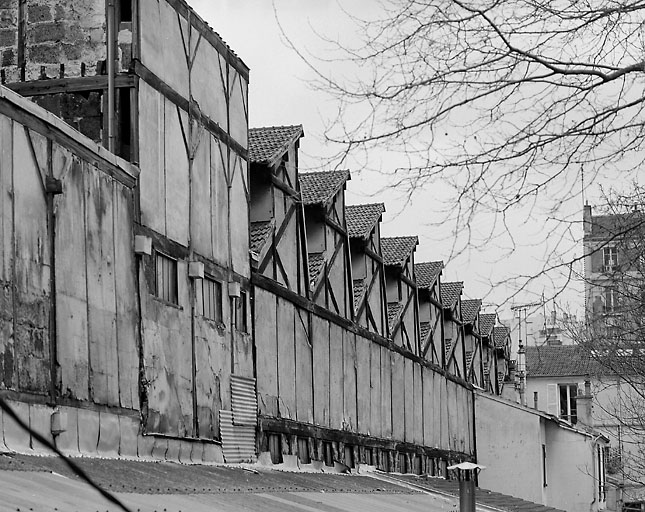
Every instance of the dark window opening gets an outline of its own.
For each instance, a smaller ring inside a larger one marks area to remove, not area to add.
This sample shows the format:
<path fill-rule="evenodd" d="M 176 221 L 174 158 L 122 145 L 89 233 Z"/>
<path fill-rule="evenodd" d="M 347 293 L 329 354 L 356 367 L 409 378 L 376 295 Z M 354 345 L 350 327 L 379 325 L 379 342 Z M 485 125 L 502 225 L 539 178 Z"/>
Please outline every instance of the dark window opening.
<path fill-rule="evenodd" d="M 236 320 L 235 324 L 237 330 L 244 333 L 248 333 L 248 313 L 247 296 L 247 292 L 241 290 L 240 295 L 237 301 L 236 312 Z"/>
<path fill-rule="evenodd" d="M 121 22 L 132 22 L 132 0 L 120 0 L 118 3 L 118 20 L 121 24 Z"/>
<path fill-rule="evenodd" d="M 567 385 L 559 385 L 560 418 L 570 422 L 574 426 L 577 422 L 577 384 L 569 384 Z"/>
<path fill-rule="evenodd" d="M 216 322 L 222 322 L 223 317 L 222 298 L 222 284 L 218 281 L 208 278 L 204 278 L 202 281 L 202 301 L 200 315 Z"/>
<path fill-rule="evenodd" d="M 155 291 L 155 295 L 165 301 L 174 304 L 178 304 L 177 269 L 177 261 L 160 253 L 156 253 L 155 264 L 156 284 Z"/>
<path fill-rule="evenodd" d="M 364 451 L 364 463 L 368 465 L 374 465 L 373 458 L 373 450 L 370 448 L 365 448 Z"/>
<path fill-rule="evenodd" d="M 272 464 L 279 464 L 283 462 L 282 449 L 281 434 L 269 434 L 268 437 L 269 450 L 271 458 Z"/>
<path fill-rule="evenodd" d="M 326 466 L 334 466 L 333 449 L 331 442 L 324 442 L 323 445 L 323 459 Z"/>
<path fill-rule="evenodd" d="M 418 455 L 414 455 L 413 458 L 413 473 L 417 475 L 421 475 L 422 473 L 422 456 Z"/>
<path fill-rule="evenodd" d="M 298 438 L 298 442 L 297 446 L 298 452 L 298 456 L 302 464 L 309 464 L 311 461 L 309 450 L 309 443 L 307 438 Z"/>
<path fill-rule="evenodd" d="M 119 156 L 129 161 L 132 161 L 131 146 L 131 138 L 132 134 L 131 129 L 131 88 L 117 88 L 118 102 L 117 109 L 118 127 L 117 125 L 118 146 L 116 150 Z"/>
<path fill-rule="evenodd" d="M 344 450 L 344 462 L 346 466 L 350 468 L 355 468 L 354 451 L 353 446 L 349 445 L 345 445 Z"/>
<path fill-rule="evenodd" d="M 398 453 L 398 458 L 399 472 L 403 474 L 407 473 L 408 471 L 407 458 L 407 454 L 403 453 Z"/>

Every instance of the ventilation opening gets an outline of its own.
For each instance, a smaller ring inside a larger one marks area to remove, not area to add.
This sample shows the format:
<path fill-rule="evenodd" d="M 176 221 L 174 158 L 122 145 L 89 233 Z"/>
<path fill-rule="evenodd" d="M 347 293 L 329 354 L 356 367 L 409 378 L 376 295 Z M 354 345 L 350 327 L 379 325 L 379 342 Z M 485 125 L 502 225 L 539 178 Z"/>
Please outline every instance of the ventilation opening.
<path fill-rule="evenodd" d="M 407 455 L 404 453 L 400 453 L 398 454 L 398 458 L 399 472 L 403 474 L 404 474 L 408 472 L 407 459 Z"/>
<path fill-rule="evenodd" d="M 297 448 L 298 452 L 298 456 L 302 464 L 310 464 L 311 460 L 309 449 L 309 443 L 307 438 L 298 438 L 298 443 Z"/>
<path fill-rule="evenodd" d="M 281 436 L 278 434 L 269 434 L 268 437 L 269 450 L 271 458 L 273 464 L 279 464 L 283 462 L 282 451 L 282 447 Z"/>
<path fill-rule="evenodd" d="M 345 465 L 349 467 L 350 468 L 355 468 L 354 451 L 353 446 L 349 445 L 345 445 L 344 450 L 344 457 Z"/>
<path fill-rule="evenodd" d="M 323 445 L 323 459 L 326 466 L 332 466 L 334 465 L 333 454 L 333 448 L 331 442 L 324 442 Z"/>

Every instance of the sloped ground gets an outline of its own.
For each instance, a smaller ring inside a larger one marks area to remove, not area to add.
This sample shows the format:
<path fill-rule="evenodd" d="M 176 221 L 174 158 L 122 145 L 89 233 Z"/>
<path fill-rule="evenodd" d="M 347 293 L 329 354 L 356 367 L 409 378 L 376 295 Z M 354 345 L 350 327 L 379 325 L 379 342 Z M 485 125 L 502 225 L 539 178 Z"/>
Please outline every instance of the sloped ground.
<path fill-rule="evenodd" d="M 286 472 L 247 467 L 184 465 L 172 463 L 80 458 L 73 460 L 96 485 L 113 494 L 133 512 L 217 512 L 240 511 L 333 512 L 363 511 L 376 512 L 433 512 L 458 510 L 458 483 L 436 478 L 380 474 L 371 476 L 300 472 Z M 107 512 L 123 510 L 108 501 L 77 475 L 60 458 L 0 454 L 0 511 Z M 477 490 L 478 511 L 502 510 L 513 512 L 561 512 L 553 509 L 489 491 Z"/>

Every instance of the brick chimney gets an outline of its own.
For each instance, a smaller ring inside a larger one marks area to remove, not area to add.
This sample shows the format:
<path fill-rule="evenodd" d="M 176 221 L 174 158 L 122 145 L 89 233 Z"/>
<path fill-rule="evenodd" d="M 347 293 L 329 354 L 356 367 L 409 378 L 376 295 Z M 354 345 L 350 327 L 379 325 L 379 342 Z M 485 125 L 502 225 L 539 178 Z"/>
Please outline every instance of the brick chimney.
<path fill-rule="evenodd" d="M 592 403 L 593 397 L 591 390 L 591 385 L 590 378 L 587 377 L 584 384 L 584 394 L 576 396 L 577 410 L 577 419 L 578 425 L 582 426 L 583 425 L 590 428 L 594 427 L 593 417 L 592 413 L 593 409 Z"/>

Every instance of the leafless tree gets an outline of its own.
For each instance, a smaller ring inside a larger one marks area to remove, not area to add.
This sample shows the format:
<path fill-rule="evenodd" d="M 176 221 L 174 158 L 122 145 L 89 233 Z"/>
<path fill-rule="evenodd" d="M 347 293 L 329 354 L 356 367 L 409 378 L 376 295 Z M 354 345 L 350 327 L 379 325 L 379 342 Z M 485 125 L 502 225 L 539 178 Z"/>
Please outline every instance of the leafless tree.
<path fill-rule="evenodd" d="M 572 248 L 582 218 L 571 215 L 573 204 L 580 208 L 582 191 L 609 175 L 615 185 L 636 180 L 644 146 L 643 113 L 645 77 L 645 2 L 638 0 L 555 0 L 381 0 L 379 9 L 358 17 L 350 13 L 362 42 L 351 47 L 340 39 L 326 39 L 335 52 L 326 62 L 291 44 L 318 74 L 317 87 L 334 96 L 338 103 L 338 116 L 329 120 L 325 137 L 341 148 L 336 156 L 338 165 L 381 167 L 370 158 L 387 150 L 391 154 L 382 170 L 391 176 L 390 185 L 409 192 L 441 188 L 436 200 L 443 201 L 444 217 L 434 216 L 437 224 L 450 221 L 463 240 L 461 249 L 478 241 L 480 247 L 498 244 L 500 252 L 516 250 L 517 225 L 538 215 L 545 219 L 543 236 L 527 243 L 548 247 L 540 275 L 551 274 L 551 284 L 566 282 L 575 274 L 575 256 Z M 474 219 L 483 214 L 492 220 L 475 237 L 470 229 Z M 517 288 L 527 288 L 536 276 L 531 272 L 514 280 Z"/>

